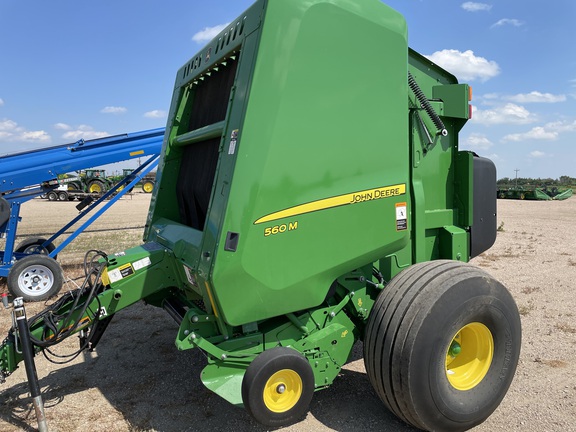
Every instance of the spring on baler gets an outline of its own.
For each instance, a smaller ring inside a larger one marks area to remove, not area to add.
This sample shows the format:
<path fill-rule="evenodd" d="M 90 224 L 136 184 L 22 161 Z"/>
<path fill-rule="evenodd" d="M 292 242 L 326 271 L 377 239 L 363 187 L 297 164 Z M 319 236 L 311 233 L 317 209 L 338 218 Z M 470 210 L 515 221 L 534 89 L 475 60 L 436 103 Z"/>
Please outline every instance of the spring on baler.
<path fill-rule="evenodd" d="M 408 82 L 411 89 L 420 103 L 422 107 L 426 112 L 438 130 L 437 134 L 444 136 L 448 136 L 448 132 L 443 122 L 438 115 L 434 110 L 430 104 L 428 100 L 418 85 L 416 81 L 410 72 L 408 74 Z"/>

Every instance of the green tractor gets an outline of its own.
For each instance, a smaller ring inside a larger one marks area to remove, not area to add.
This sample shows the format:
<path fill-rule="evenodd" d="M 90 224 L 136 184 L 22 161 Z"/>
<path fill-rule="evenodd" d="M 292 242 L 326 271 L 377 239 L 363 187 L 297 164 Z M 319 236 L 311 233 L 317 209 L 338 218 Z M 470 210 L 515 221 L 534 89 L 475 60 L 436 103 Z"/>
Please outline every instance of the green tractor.
<path fill-rule="evenodd" d="M 458 149 L 458 133 L 470 117 L 470 87 L 408 47 L 405 18 L 378 0 L 258 0 L 178 71 L 163 147 L 142 246 L 90 261 L 88 279 L 80 289 L 64 295 L 53 306 L 10 333 L 0 349 L 0 371 L 7 377 L 26 356 L 16 349 L 29 331 L 31 351 L 37 353 L 73 334 L 80 334 L 83 347 L 95 348 L 114 313 L 141 300 L 164 309 L 180 325 L 174 341 L 178 350 L 200 348 L 209 359 L 200 376 L 205 386 L 238 407 L 242 406 L 259 422 L 271 428 L 293 423 L 304 417 L 315 392 L 330 387 L 349 358 L 356 343 L 362 340 L 367 376 L 384 405 L 402 420 L 421 430 L 463 431 L 480 424 L 497 408 L 511 384 L 519 358 L 521 335 L 519 314 L 513 298 L 500 282 L 466 262 L 491 247 L 496 237 L 496 170 L 492 161 Z"/>
<path fill-rule="evenodd" d="M 80 177 L 82 184 L 82 188 L 85 192 L 94 193 L 103 193 L 107 191 L 113 187 L 114 183 L 111 179 L 106 176 L 106 171 L 102 169 L 87 169 L 80 172 Z"/>

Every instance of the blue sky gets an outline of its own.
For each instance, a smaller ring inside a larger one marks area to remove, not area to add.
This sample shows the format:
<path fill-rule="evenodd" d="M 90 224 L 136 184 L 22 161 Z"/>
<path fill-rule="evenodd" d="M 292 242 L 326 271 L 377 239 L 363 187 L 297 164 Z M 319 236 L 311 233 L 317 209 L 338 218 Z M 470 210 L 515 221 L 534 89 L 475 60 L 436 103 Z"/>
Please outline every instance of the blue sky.
<path fill-rule="evenodd" d="M 138 2 L 103 0 L 96 2 L 65 0 L 56 1 L 0 0 L 0 154 L 127 132 L 132 132 L 165 126 L 176 70 L 196 53 L 223 25 L 235 18 L 252 3 L 247 0 L 164 0 L 142 0 Z M 461 146 L 493 159 L 497 165 L 499 177 L 514 177 L 516 168 L 520 177 L 543 177 L 576 176 L 576 2 L 572 0 L 507 0 L 479 2 L 418 0 L 391 0 L 384 2 L 405 15 L 408 25 L 410 46 L 446 68 L 474 89 L 474 116 L 460 134 Z"/>

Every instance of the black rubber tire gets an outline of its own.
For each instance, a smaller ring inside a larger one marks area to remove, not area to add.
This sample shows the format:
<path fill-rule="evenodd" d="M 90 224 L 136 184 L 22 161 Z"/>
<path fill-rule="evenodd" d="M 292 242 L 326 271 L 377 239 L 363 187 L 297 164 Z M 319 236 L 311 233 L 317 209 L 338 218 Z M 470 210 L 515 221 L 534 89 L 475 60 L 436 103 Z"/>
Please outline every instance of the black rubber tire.
<path fill-rule="evenodd" d="M 414 265 L 397 275 L 380 294 L 369 317 L 364 342 L 364 361 L 369 378 L 376 392 L 388 408 L 402 420 L 422 430 L 437 431 L 465 431 L 481 423 L 497 408 L 511 384 L 519 357 L 521 342 L 521 325 L 517 307 L 512 297 L 502 284 L 483 271 L 468 264 L 452 261 L 434 261 Z M 458 390 L 449 382 L 446 367 L 447 353 L 453 338 L 460 329 L 470 323 L 480 323 L 487 327 L 493 339 L 493 356 L 486 374 L 475 386 L 466 390 Z"/>
<path fill-rule="evenodd" d="M 58 196 L 57 192 L 53 191 L 49 191 L 47 195 L 47 199 L 50 201 L 56 201 L 58 200 Z"/>
<path fill-rule="evenodd" d="M 292 349 L 284 347 L 277 347 L 265 351 L 258 355 L 247 369 L 242 382 L 242 397 L 245 408 L 254 419 L 265 426 L 278 427 L 295 423 L 307 414 L 315 390 L 313 371 L 307 359 L 300 353 Z M 267 382 L 276 373 L 287 369 L 301 378 L 302 390 L 300 397 L 292 407 L 282 412 L 271 411 L 267 406 L 264 400 L 264 394 Z"/>
<path fill-rule="evenodd" d="M 91 193 L 103 193 L 107 191 L 108 189 L 103 181 L 99 180 L 92 180 L 88 185 L 88 191 Z"/>
<path fill-rule="evenodd" d="M 7 279 L 8 288 L 11 294 L 15 297 L 21 297 L 26 301 L 41 301 L 49 298 L 57 294 L 62 287 L 64 280 L 63 272 L 61 267 L 58 262 L 46 255 L 38 254 L 34 254 L 25 257 L 17 261 L 10 270 Z"/>
<path fill-rule="evenodd" d="M 60 191 L 58 194 L 58 200 L 61 201 L 68 201 L 69 196 L 67 192 L 65 191 Z"/>
<path fill-rule="evenodd" d="M 33 237 L 22 241 L 16 246 L 15 251 L 21 253 L 38 254 L 42 254 L 47 255 L 55 249 L 55 245 L 52 243 L 50 243 L 44 247 L 40 248 L 40 246 L 47 240 L 43 238 Z M 56 259 L 56 255 L 52 258 Z"/>
<path fill-rule="evenodd" d="M 82 192 L 82 187 L 81 183 L 77 182 L 70 182 L 66 185 L 68 186 L 68 191 Z"/>

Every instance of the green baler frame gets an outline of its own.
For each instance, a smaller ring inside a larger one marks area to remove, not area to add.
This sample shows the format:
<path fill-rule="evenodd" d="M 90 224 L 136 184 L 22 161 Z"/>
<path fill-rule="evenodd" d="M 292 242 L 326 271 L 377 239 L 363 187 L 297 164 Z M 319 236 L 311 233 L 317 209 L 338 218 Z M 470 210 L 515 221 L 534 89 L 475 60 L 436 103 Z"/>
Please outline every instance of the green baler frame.
<path fill-rule="evenodd" d="M 242 405 L 241 387 L 246 369 L 260 353 L 278 347 L 292 347 L 310 362 L 316 391 L 331 384 L 350 355 L 354 342 L 364 339 L 367 320 L 381 290 L 400 272 L 416 263 L 446 259 L 465 262 L 492 244 L 495 234 L 496 207 L 477 205 L 477 197 L 494 199 L 495 176 L 490 162 L 458 149 L 458 133 L 470 116 L 470 87 L 408 47 L 405 19 L 379 1 L 352 2 L 341 0 L 304 2 L 260 0 L 226 28 L 178 71 L 160 163 L 144 236 L 145 244 L 108 258 L 102 277 L 103 289 L 84 316 L 75 318 L 88 326 L 141 299 L 165 309 L 180 325 L 176 341 L 178 349 L 200 348 L 210 355 L 201 377 L 206 386 L 235 405 Z M 22 356 L 5 349 L 0 361 L 4 373 L 14 370 Z M 415 79 L 418 89 L 408 89 L 408 74 Z M 40 337 L 44 331 L 40 323 L 30 331 Z M 421 93 L 429 108 L 414 93 Z M 442 122 L 447 134 L 437 127 Z"/>

